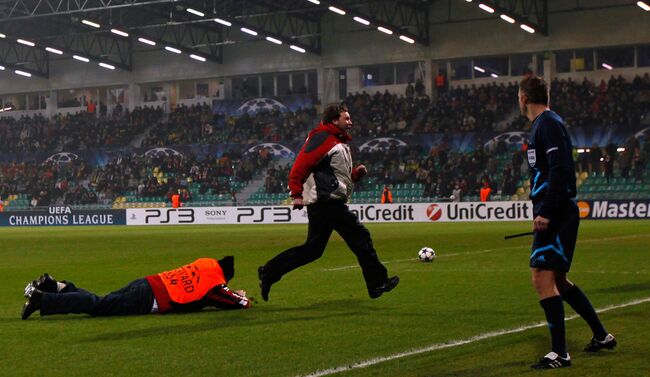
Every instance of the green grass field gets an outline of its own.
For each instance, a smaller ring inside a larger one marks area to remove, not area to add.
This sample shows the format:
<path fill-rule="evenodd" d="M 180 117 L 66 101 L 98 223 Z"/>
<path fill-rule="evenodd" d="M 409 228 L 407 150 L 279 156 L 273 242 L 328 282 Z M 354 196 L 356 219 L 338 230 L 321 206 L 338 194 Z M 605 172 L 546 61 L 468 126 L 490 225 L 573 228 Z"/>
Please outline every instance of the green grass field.
<path fill-rule="evenodd" d="M 640 302 L 602 312 L 601 317 L 609 331 L 618 336 L 618 349 L 591 356 L 580 351 L 592 334 L 581 319 L 567 321 L 567 339 L 574 366 L 561 371 L 533 372 L 528 366 L 549 351 L 550 341 L 545 325 L 513 333 L 507 331 L 543 321 L 543 314 L 530 282 L 528 263 L 530 237 L 503 241 L 503 235 L 528 230 L 530 223 L 469 223 L 369 224 L 376 248 L 391 273 L 402 277 L 399 287 L 377 300 L 369 300 L 355 257 L 336 234 L 321 259 L 295 271 L 273 286 L 269 302 L 260 302 L 248 311 L 225 311 L 205 310 L 201 313 L 99 318 L 77 315 L 41 317 L 36 313 L 27 321 L 20 320 L 24 285 L 45 271 L 102 295 L 121 287 L 133 279 L 180 266 L 198 257 L 236 255 L 236 274 L 230 286 L 258 297 L 256 267 L 286 248 L 304 242 L 306 225 L 131 227 L 65 227 L 0 229 L 0 376 L 299 376 L 371 360 L 367 366 L 341 371 L 337 376 L 534 376 L 544 373 L 566 376 L 650 376 L 650 268 L 649 259 L 650 221 L 583 221 L 570 277 L 588 294 L 596 308 Z M 415 260 L 420 247 L 433 246 L 439 257 L 431 264 Z M 402 357 L 398 354 L 431 346 L 432 350 Z M 474 337 L 502 330 L 505 334 L 479 339 Z M 444 348 L 439 345 L 464 340 L 469 342 Z M 567 316 L 575 313 L 566 305 Z"/>

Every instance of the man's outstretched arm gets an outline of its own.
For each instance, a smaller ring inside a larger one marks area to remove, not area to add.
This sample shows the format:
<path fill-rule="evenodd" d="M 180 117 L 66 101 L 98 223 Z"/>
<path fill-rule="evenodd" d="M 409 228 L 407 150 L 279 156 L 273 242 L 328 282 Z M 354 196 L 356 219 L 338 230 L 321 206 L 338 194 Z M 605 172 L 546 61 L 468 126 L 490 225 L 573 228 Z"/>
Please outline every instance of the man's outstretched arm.
<path fill-rule="evenodd" d="M 245 309 L 250 308 L 251 304 L 250 299 L 246 297 L 244 291 L 239 291 L 235 292 L 231 290 L 225 285 L 221 285 L 212 289 L 205 297 L 208 301 L 207 305 L 223 309 Z"/>

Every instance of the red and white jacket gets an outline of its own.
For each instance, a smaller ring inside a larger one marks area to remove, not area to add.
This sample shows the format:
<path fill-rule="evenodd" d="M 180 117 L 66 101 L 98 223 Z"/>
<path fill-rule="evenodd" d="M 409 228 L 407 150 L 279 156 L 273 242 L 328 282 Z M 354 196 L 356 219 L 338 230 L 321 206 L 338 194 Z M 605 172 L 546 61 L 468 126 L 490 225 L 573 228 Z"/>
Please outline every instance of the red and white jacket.
<path fill-rule="evenodd" d="M 352 193 L 354 183 L 362 177 L 357 168 L 353 168 L 351 153 L 347 142 L 351 139 L 350 135 L 331 123 L 322 123 L 310 132 L 305 143 L 299 152 L 289 175 L 289 186 L 291 198 L 302 198 L 305 205 L 331 200 L 347 201 Z"/>

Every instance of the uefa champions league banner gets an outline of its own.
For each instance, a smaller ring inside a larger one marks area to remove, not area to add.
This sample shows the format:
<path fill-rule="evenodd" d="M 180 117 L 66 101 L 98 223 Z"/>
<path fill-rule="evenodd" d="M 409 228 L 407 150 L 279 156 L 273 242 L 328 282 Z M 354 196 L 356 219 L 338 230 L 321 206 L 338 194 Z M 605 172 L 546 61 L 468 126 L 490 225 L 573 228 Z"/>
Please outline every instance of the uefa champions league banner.
<path fill-rule="evenodd" d="M 0 212 L 0 226 L 18 227 L 19 226 L 58 226 L 103 225 L 125 225 L 125 210 L 75 210 L 69 207 L 61 206 L 59 207 L 50 207 L 44 210 L 30 211 Z"/>
<path fill-rule="evenodd" d="M 358 216 L 359 220 L 365 223 L 408 222 L 448 222 L 471 221 L 513 221 L 532 220 L 532 205 L 527 201 L 497 202 L 476 203 L 472 202 L 450 203 L 356 204 L 349 204 L 349 209 Z M 291 206 L 245 206 L 241 207 L 210 207 L 152 208 L 146 209 L 142 208 L 126 209 L 126 225 L 158 225 L 201 224 L 306 224 L 308 221 L 306 209 L 293 211 Z"/>

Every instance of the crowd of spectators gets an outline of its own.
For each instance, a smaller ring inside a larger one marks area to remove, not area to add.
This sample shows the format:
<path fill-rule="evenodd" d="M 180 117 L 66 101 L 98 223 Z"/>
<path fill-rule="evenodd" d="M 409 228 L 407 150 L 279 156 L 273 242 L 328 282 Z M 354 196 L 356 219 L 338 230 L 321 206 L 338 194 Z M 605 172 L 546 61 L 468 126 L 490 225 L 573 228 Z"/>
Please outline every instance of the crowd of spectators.
<path fill-rule="evenodd" d="M 132 111 L 115 111 L 109 116 L 98 116 L 94 113 L 82 112 L 64 115 L 60 114 L 48 119 L 39 114 L 31 117 L 24 116 L 17 119 L 6 117 L 0 118 L 0 147 L 3 153 L 15 153 L 19 154 L 41 152 L 79 151 L 94 148 L 126 147 L 135 136 L 144 132 L 146 128 L 160 121 L 164 115 L 161 108 L 137 107 Z"/>
<path fill-rule="evenodd" d="M 266 111 L 238 116 L 214 114 L 211 107 L 205 105 L 178 106 L 166 117 L 161 108 L 138 107 L 133 110 L 114 110 L 109 116 L 93 113 L 58 115 L 50 119 L 40 116 L 0 119 L 0 145 L 3 154 L 29 154 L 39 152 L 80 151 L 91 148 L 120 148 L 141 140 L 140 147 L 157 147 L 187 144 L 251 144 L 265 142 L 300 143 L 317 122 L 316 108 L 286 112 Z M 129 192 L 136 192 L 139 197 L 168 195 L 172 192 L 185 192 L 191 186 L 199 187 L 201 194 L 229 194 L 233 192 L 229 184 L 233 179 L 247 183 L 260 168 L 268 166 L 272 159 L 268 151 L 262 149 L 251 154 L 229 153 L 219 158 L 124 156 L 111 160 L 105 165 L 92 167 L 79 160 L 68 164 L 24 162 L 5 162 L 0 165 L 0 195 L 4 198 L 13 193 L 26 193 L 33 205 L 103 203 Z M 409 86 L 405 95 L 386 93 L 349 95 L 345 100 L 354 119 L 353 137 L 371 137 L 437 133 L 526 130 L 531 124 L 517 113 L 517 84 L 490 84 L 445 88 L 433 101 L 418 87 Z M 482 142 L 478 142 L 472 153 L 452 152 L 445 142 L 427 151 L 418 146 L 391 148 L 387 151 L 362 152 L 354 149 L 355 160 L 369 165 L 372 182 L 391 185 L 417 181 L 424 186 L 424 196 L 447 197 L 457 192 L 474 196 L 486 182 L 497 193 L 512 195 L 525 172 L 525 156 L 516 151 L 505 165 L 503 155 L 514 152 L 503 148 L 487 151 Z M 646 74 L 628 82 L 619 76 L 596 84 L 586 79 L 579 83 L 569 79 L 554 80 L 551 84 L 553 95 L 552 107 L 565 118 L 569 128 L 596 125 L 616 125 L 625 129 L 645 123 L 650 110 L 650 77 Z M 602 149 L 595 145 L 576 155 L 579 170 L 611 178 L 616 174 L 641 180 L 650 154 L 650 143 L 641 144 L 632 136 L 621 152 L 612 144 Z M 289 166 L 271 166 L 263 187 L 267 193 L 285 192 Z M 365 190 L 362 182 L 356 190 Z"/>
<path fill-rule="evenodd" d="M 0 163 L 0 196 L 4 201 L 11 195 L 19 193 L 27 195 L 31 206 L 44 206 L 58 204 L 89 204 L 96 203 L 98 199 L 95 194 L 83 187 L 81 182 L 87 177 L 91 170 L 90 166 L 80 161 L 75 161 L 65 164 L 58 164 L 54 162 L 37 163 L 33 162 L 9 163 Z"/>
<path fill-rule="evenodd" d="M 415 93 L 407 88 L 405 95 L 378 92 L 372 95 L 365 92 L 348 95 L 345 102 L 350 109 L 357 127 L 353 132 L 358 136 L 393 136 L 407 134 L 492 131 L 504 132 L 529 129 L 530 123 L 525 117 L 520 116 L 517 101 L 518 83 L 512 82 L 507 84 L 501 83 L 461 85 L 439 92 L 436 99 L 432 101 L 427 95 Z M 607 82 L 603 80 L 597 85 L 586 78 L 580 83 L 567 79 L 555 79 L 551 84 L 552 100 L 551 107 L 563 117 L 569 127 L 597 126 L 602 125 L 608 126 L 615 125 L 626 127 L 638 125 L 650 111 L 650 77 L 647 73 L 642 76 L 636 76 L 630 83 L 621 76 L 611 76 Z"/>
<path fill-rule="evenodd" d="M 641 121 L 650 111 L 650 75 L 646 74 L 642 77 L 637 75 L 631 82 L 627 81 L 621 76 L 611 76 L 608 81 L 602 80 L 597 84 L 585 78 L 579 83 L 570 79 L 555 80 L 551 82 L 552 101 L 551 106 L 557 112 L 562 115 L 569 127 L 613 126 L 627 127 L 640 125 Z"/>
<path fill-rule="evenodd" d="M 436 101 L 427 108 L 423 119 L 414 129 L 414 133 L 427 133 L 432 132 L 436 133 L 488 131 L 505 131 L 509 128 L 504 122 L 514 114 L 516 118 L 518 109 L 516 100 L 518 88 L 517 83 L 501 84 L 492 83 L 485 85 L 465 85 L 440 93 Z"/>
<path fill-rule="evenodd" d="M 344 101 L 350 111 L 352 116 L 352 120 L 355 125 L 352 130 L 353 136 L 366 137 L 373 137 L 392 136 L 412 133 L 412 126 L 419 112 L 423 109 L 427 107 L 430 101 L 427 95 L 417 97 L 392 94 L 387 91 L 382 94 L 377 91 L 373 96 L 365 92 L 354 94 L 356 95 L 349 94 Z"/>
<path fill-rule="evenodd" d="M 209 156 L 200 159 L 194 156 L 119 156 L 102 165 L 92 168 L 80 159 L 67 163 L 48 162 L 43 164 L 32 162 L 12 163 L 0 163 L 0 198 L 5 200 L 11 195 L 20 193 L 28 196 L 30 206 L 93 204 L 111 204 L 115 198 L 126 195 L 132 195 L 140 198 L 169 196 L 175 192 L 182 192 L 184 196 L 183 201 L 191 201 L 191 187 L 202 194 L 221 195 L 235 195 L 231 182 L 246 182 L 251 180 L 254 172 L 267 165 L 271 159 L 271 155 L 267 153 L 243 154 L 226 153 L 219 158 Z"/>
<path fill-rule="evenodd" d="M 595 144 L 590 148 L 583 148 L 577 155 L 576 162 L 577 160 L 576 169 L 580 172 L 586 172 L 592 176 L 601 176 L 605 177 L 608 183 L 616 174 L 623 178 L 631 178 L 637 182 L 642 182 L 647 160 L 650 158 L 650 142 L 645 142 L 642 146 L 638 139 L 630 136 L 623 147 L 610 143 L 603 148 Z"/>
<path fill-rule="evenodd" d="M 368 169 L 368 176 L 355 184 L 355 191 L 377 191 L 377 187 L 389 186 L 412 183 L 420 183 L 423 188 L 421 196 L 449 199 L 457 189 L 454 199 L 464 197 L 468 195 L 477 196 L 481 187 L 486 183 L 497 193 L 509 197 L 515 193 L 521 178 L 527 174 L 527 165 L 524 159 L 524 152 L 520 150 L 507 150 L 500 153 L 487 150 L 480 141 L 471 153 L 452 152 L 446 142 L 427 151 L 420 145 L 400 147 L 393 145 L 386 150 L 360 151 L 354 147 L 352 152 L 356 163 L 363 163 Z M 288 193 L 287 180 L 291 165 L 270 167 L 265 180 L 264 191 L 269 194 Z M 499 165 L 498 160 L 503 162 Z"/>
<path fill-rule="evenodd" d="M 8 117 L 0 118 L 0 147 L 4 153 L 20 153 L 74 151 L 96 148 L 125 147 L 138 137 L 143 139 L 139 146 L 146 147 L 202 143 L 206 144 L 272 142 L 302 139 L 317 120 L 315 107 L 293 112 L 262 111 L 252 115 L 230 116 L 220 113 L 214 114 L 209 104 L 189 106 L 179 105 L 166 117 L 160 107 L 137 107 L 132 111 L 115 108 L 110 115 L 86 112 L 64 115 L 60 114 L 48 119 L 40 115 L 16 119 Z M 518 115 L 516 83 L 489 84 L 456 86 L 440 92 L 433 102 L 422 90 L 416 91 L 411 84 L 404 96 L 386 92 L 349 94 L 345 100 L 356 124 L 352 136 L 370 137 L 428 133 L 525 130 L 530 123 Z M 597 84 L 586 79 L 579 82 L 568 79 L 555 79 L 551 84 L 553 99 L 551 106 L 564 117 L 568 126 L 615 125 L 626 127 L 638 125 L 650 111 L 650 75 L 636 76 L 630 83 L 619 76 Z"/>
<path fill-rule="evenodd" d="M 407 183 L 420 183 L 423 187 L 422 197 L 450 198 L 455 190 L 459 190 L 454 199 L 470 195 L 474 196 L 478 195 L 479 189 L 486 183 L 500 194 L 509 196 L 515 193 L 522 173 L 523 158 L 521 151 L 508 151 L 502 156 L 485 149 L 483 143 L 479 142 L 472 152 L 462 153 L 451 151 L 448 145 L 444 143 L 427 151 L 418 146 L 398 148 L 393 147 L 386 151 L 378 151 L 359 153 L 356 157 L 369 167 L 369 177 L 374 177 L 372 181 L 384 185 L 395 185 Z M 508 162 L 499 167 L 498 160 L 503 160 L 503 156 L 509 157 L 511 152 L 513 157 Z M 371 190 L 362 181 L 357 190 Z"/>
<path fill-rule="evenodd" d="M 410 90 L 404 95 L 398 95 L 387 92 L 371 95 L 365 92 L 348 95 L 345 101 L 353 115 L 353 121 L 358 125 L 354 130 L 354 135 L 376 137 L 409 134 L 484 131 L 505 131 L 512 125 L 506 121 L 512 118 L 517 118 L 517 106 L 516 102 L 518 86 L 514 83 L 506 84 L 493 83 L 485 85 L 464 85 L 440 92 L 433 102 L 427 95 L 409 95 Z"/>
<path fill-rule="evenodd" d="M 316 109 L 312 107 L 295 111 L 280 112 L 276 111 L 262 111 L 255 114 L 245 114 L 238 116 L 231 116 L 220 113 L 214 114 L 210 106 L 204 105 L 180 106 L 171 112 L 167 121 L 159 123 L 147 132 L 141 144 L 142 147 L 159 147 L 171 145 L 194 144 L 198 143 L 209 144 L 227 143 L 232 144 L 247 144 L 263 142 L 278 142 L 303 138 L 316 120 Z"/>
<path fill-rule="evenodd" d="M 264 191 L 269 194 L 286 193 L 288 194 L 288 177 L 290 170 L 291 166 L 290 164 L 283 167 L 280 165 L 270 167 L 267 172 L 267 175 L 264 182 Z"/>

